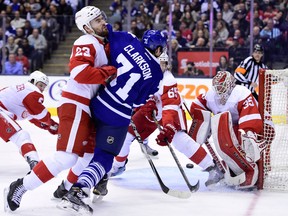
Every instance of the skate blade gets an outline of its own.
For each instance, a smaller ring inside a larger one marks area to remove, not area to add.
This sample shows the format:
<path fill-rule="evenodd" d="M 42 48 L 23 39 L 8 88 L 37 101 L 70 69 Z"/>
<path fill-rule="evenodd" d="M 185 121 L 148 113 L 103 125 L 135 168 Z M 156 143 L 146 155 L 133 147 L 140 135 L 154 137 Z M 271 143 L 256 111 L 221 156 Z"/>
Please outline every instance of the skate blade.
<path fill-rule="evenodd" d="M 99 195 L 97 195 L 93 194 L 92 201 L 92 203 L 97 203 L 102 201 L 104 197 L 105 196 Z"/>
<path fill-rule="evenodd" d="M 93 214 L 93 212 L 88 211 L 82 207 L 78 205 L 76 205 L 70 202 L 65 200 L 61 200 L 61 202 L 57 204 L 57 208 L 65 211 L 71 213 L 76 216 L 92 216 Z"/>
<path fill-rule="evenodd" d="M 4 188 L 3 194 L 4 206 L 4 212 L 12 212 L 9 206 L 7 199 L 9 191 L 9 188 Z"/>

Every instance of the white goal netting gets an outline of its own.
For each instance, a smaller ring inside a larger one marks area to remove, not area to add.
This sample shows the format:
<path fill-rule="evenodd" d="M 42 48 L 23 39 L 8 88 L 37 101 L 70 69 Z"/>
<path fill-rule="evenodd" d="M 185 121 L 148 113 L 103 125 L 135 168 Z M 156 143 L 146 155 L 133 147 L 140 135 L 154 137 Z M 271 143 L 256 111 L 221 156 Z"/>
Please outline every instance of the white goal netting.
<path fill-rule="evenodd" d="M 264 159 L 263 163 L 264 169 L 263 178 L 263 188 L 269 190 L 288 191 L 288 123 L 288 76 L 288 69 L 283 70 L 266 70 L 264 77 L 264 89 L 262 91 L 264 98 L 259 98 L 259 103 L 262 103 L 264 106 L 264 110 L 268 112 L 272 117 L 273 122 L 275 126 L 275 130 L 276 134 L 275 138 L 271 144 L 265 149 L 264 154 Z M 264 127 L 264 136 L 266 140 L 273 135 L 271 133 L 271 128 L 265 126 Z M 267 117 L 267 112 L 264 116 Z"/>

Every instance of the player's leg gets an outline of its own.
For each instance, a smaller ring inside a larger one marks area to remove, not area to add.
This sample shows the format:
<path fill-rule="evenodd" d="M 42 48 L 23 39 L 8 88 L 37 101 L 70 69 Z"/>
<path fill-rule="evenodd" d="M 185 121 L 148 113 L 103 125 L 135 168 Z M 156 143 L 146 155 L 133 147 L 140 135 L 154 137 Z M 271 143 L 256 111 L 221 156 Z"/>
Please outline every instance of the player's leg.
<path fill-rule="evenodd" d="M 28 132 L 23 130 L 19 124 L 11 118 L 9 117 L 13 114 L 9 115 L 7 114 L 10 114 L 6 111 L 0 110 L 0 137 L 6 142 L 10 141 L 15 144 L 18 148 L 21 154 L 25 159 L 29 165 L 31 170 L 38 163 L 39 159 L 39 157 L 35 147 L 32 141 Z"/>
<path fill-rule="evenodd" d="M 51 179 L 62 171 L 71 167 L 75 164 L 79 155 L 83 155 L 84 148 L 83 147 L 83 142 L 87 142 L 90 130 L 89 124 L 90 120 L 90 116 L 81 109 L 72 104 L 64 104 L 58 108 L 59 124 L 57 146 L 57 150 L 53 156 L 44 159 L 39 162 L 33 169 L 30 174 L 25 176 L 22 181 L 18 181 L 13 182 L 8 189 L 7 199 L 9 208 L 14 211 L 20 206 L 21 199 L 24 193 L 28 190 L 33 190 Z M 18 191 L 23 187 L 22 193 L 18 195 Z M 19 184 L 13 184 L 16 182 Z"/>

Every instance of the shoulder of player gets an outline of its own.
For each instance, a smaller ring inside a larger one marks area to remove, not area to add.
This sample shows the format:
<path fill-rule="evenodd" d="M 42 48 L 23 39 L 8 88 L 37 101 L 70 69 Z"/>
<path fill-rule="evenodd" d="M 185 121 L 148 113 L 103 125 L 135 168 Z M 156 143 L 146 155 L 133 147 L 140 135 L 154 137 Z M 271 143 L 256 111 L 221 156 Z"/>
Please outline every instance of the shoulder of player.
<path fill-rule="evenodd" d="M 251 96 L 251 91 L 244 86 L 240 85 L 236 85 L 231 94 L 232 97 L 235 97 L 239 99 L 239 101 L 242 100 L 246 99 L 250 94 Z"/>
<path fill-rule="evenodd" d="M 100 43 L 94 36 L 90 35 L 84 35 L 80 36 L 74 43 L 74 46 L 85 45 L 93 44 L 93 45 L 97 44 L 101 44 Z"/>
<path fill-rule="evenodd" d="M 170 86 L 178 83 L 177 82 L 177 81 L 173 75 L 170 71 L 165 71 L 163 74 L 163 83 L 164 85 L 168 85 Z"/>

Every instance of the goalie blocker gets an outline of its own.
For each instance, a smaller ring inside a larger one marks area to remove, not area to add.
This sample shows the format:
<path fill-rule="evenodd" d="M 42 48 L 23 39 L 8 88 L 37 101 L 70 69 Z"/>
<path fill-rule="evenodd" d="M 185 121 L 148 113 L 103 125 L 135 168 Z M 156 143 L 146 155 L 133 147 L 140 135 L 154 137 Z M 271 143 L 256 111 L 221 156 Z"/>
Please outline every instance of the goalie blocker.
<path fill-rule="evenodd" d="M 212 117 L 212 134 L 215 146 L 220 157 L 224 160 L 226 167 L 225 180 L 228 185 L 235 186 L 239 186 L 239 188 L 248 188 L 253 187 L 256 183 L 258 179 L 258 167 L 255 162 L 260 159 L 260 150 L 258 144 L 261 146 L 261 150 L 263 150 L 263 142 L 256 142 L 255 136 L 251 137 L 252 132 L 248 132 L 248 134 L 241 130 L 240 140 L 240 144 L 234 132 L 232 124 L 232 118 L 230 112 L 226 111 L 218 114 Z M 232 176 L 234 175 L 234 182 L 226 181 L 227 177 Z"/>

